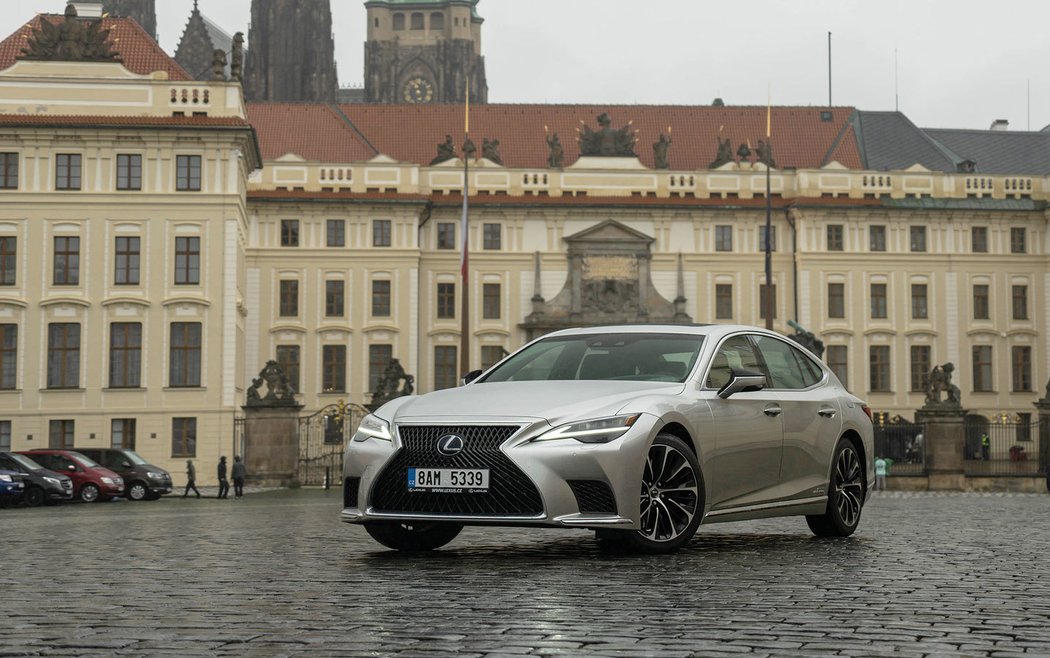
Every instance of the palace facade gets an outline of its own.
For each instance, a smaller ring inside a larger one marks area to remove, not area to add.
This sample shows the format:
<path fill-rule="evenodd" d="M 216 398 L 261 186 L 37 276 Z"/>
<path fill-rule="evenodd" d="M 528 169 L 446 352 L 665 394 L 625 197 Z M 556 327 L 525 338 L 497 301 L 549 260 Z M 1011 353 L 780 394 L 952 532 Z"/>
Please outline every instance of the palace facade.
<path fill-rule="evenodd" d="M 464 175 L 470 179 L 469 363 L 484 369 L 535 336 L 565 326 L 654 321 L 764 324 L 762 296 L 774 295 L 774 328 L 787 334 L 795 320 L 824 343 L 824 358 L 849 388 L 879 411 L 909 417 L 923 402 L 925 378 L 934 364 L 953 363 L 965 408 L 984 415 L 1028 413 L 1050 374 L 1050 279 L 1046 203 L 1050 196 L 1050 132 L 922 130 L 898 113 L 866 112 L 848 107 L 772 107 L 772 147 L 765 143 L 766 107 L 489 105 L 471 108 L 471 138 L 477 148 L 463 167 L 463 107 L 435 104 L 245 103 L 237 81 L 196 82 L 129 19 L 106 18 L 122 62 L 17 60 L 28 26 L 0 44 L 0 449 L 125 445 L 178 474 L 185 458 L 195 458 L 203 475 L 234 449 L 233 428 L 252 380 L 270 358 L 282 363 L 307 413 L 341 400 L 366 405 L 390 359 L 398 359 L 421 393 L 456 385 L 460 376 L 460 220 Z M 773 290 L 765 290 L 764 245 L 773 246 Z M 771 192 L 773 234 L 764 234 L 767 175 Z"/>

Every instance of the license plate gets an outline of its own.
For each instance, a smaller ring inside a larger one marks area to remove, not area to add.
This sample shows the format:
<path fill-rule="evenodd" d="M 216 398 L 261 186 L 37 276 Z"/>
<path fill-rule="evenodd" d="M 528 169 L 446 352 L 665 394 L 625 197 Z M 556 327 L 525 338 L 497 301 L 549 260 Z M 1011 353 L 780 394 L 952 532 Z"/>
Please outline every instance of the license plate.
<path fill-rule="evenodd" d="M 457 493 L 487 491 L 489 487 L 489 469 L 450 469 L 428 468 L 407 468 L 407 486 L 409 490 L 424 490 L 438 492 Z"/>

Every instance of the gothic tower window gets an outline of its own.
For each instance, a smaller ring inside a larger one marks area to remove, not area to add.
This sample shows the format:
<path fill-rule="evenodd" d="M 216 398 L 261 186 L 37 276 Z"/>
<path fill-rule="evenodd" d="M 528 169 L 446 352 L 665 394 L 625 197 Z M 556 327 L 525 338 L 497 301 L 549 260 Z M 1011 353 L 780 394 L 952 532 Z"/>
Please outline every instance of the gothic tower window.
<path fill-rule="evenodd" d="M 441 13 L 435 12 L 431 14 L 430 21 L 430 30 L 435 31 L 444 30 L 444 15 Z"/>
<path fill-rule="evenodd" d="M 424 13 L 416 12 L 411 14 L 411 30 L 425 30 L 424 17 Z"/>

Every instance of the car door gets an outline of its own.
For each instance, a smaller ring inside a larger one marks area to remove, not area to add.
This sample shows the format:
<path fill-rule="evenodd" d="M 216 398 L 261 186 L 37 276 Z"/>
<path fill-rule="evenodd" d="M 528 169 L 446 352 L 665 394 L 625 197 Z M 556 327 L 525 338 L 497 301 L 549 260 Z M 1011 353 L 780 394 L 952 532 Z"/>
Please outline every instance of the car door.
<path fill-rule="evenodd" d="M 712 423 L 709 429 L 714 449 L 709 453 L 704 474 L 712 500 L 712 509 L 716 509 L 752 504 L 765 500 L 769 490 L 778 485 L 783 437 L 780 400 L 776 391 L 766 389 L 758 391 L 736 393 L 726 400 L 712 394 L 709 399 Z M 750 370 L 765 373 L 754 344 L 747 334 L 736 334 L 725 339 L 717 348 L 703 383 L 706 389 L 717 391 L 729 381 L 732 369 Z"/>
<path fill-rule="evenodd" d="M 821 367 L 795 345 L 785 339 L 757 334 L 755 341 L 768 373 L 772 387 L 778 395 L 783 409 L 782 419 L 784 431 L 783 455 L 777 497 L 785 499 L 821 496 L 826 494 L 830 458 L 841 432 L 842 422 L 838 388 L 830 384 Z"/>

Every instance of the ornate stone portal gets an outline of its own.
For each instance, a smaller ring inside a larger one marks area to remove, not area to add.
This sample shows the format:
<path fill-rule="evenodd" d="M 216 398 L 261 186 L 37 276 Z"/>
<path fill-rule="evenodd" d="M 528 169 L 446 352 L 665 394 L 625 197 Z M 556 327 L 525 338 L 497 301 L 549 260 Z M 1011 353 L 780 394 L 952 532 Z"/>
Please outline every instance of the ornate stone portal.
<path fill-rule="evenodd" d="M 564 239 L 568 246 L 569 276 L 563 289 L 549 302 L 544 299 L 539 286 L 540 266 L 538 257 L 536 267 L 536 289 L 533 299 L 533 311 L 521 326 L 526 330 L 529 340 L 552 331 L 570 327 L 644 323 L 688 323 L 693 321 L 684 311 L 685 302 L 681 259 L 679 259 L 678 294 L 674 302 L 664 299 L 651 282 L 651 245 L 654 239 L 613 220 L 608 220 Z"/>

